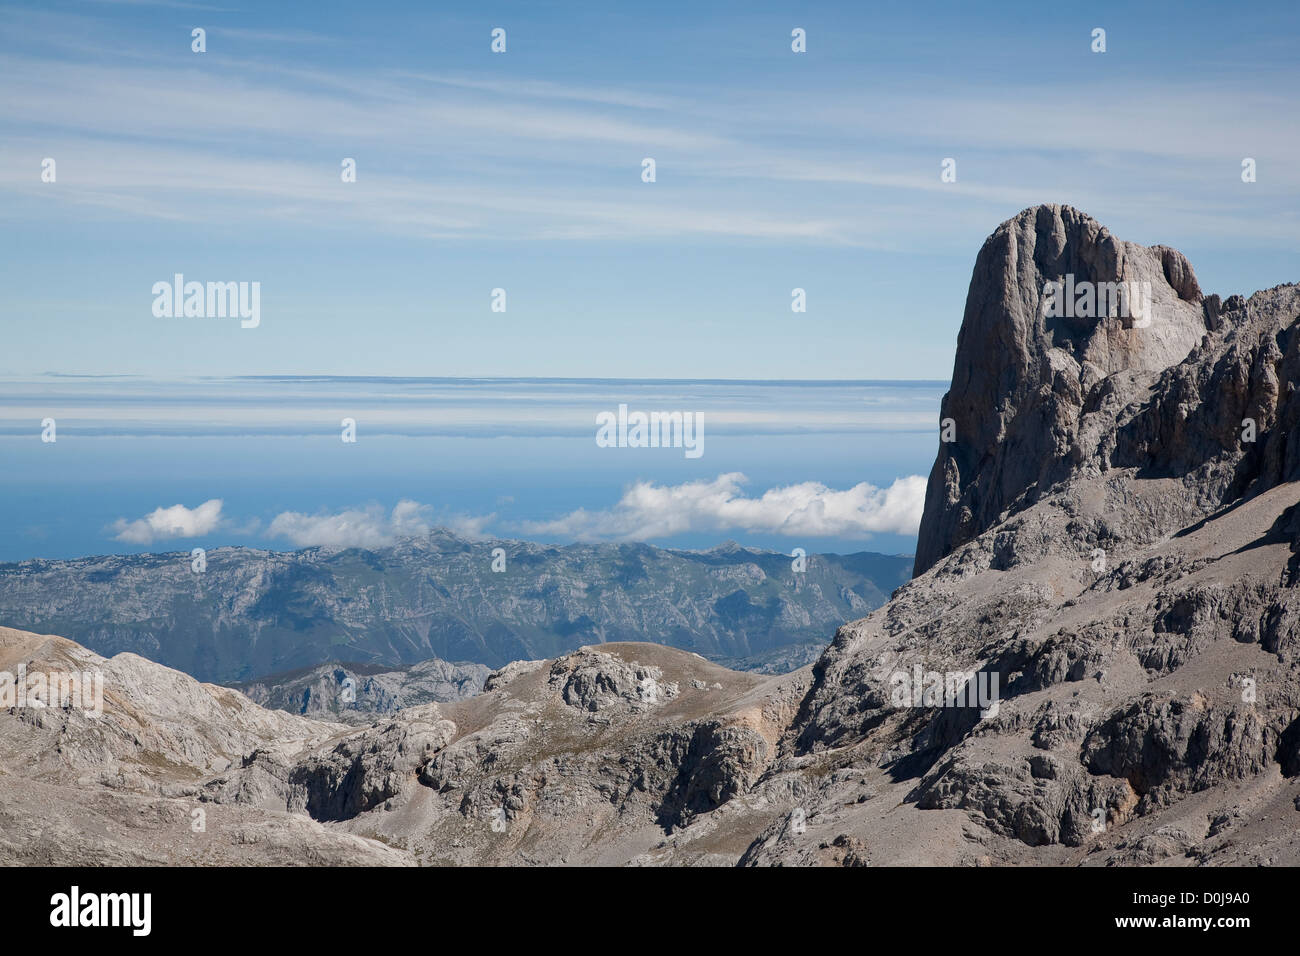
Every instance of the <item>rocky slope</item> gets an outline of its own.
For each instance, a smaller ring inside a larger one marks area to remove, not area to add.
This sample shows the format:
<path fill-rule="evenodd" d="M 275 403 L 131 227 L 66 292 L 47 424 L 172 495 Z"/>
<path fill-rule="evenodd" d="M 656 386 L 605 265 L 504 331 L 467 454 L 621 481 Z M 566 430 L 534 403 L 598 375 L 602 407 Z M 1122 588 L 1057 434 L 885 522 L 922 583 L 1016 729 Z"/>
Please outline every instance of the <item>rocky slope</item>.
<path fill-rule="evenodd" d="M 30 631 L 61 634 L 103 655 L 131 651 L 204 680 L 229 684 L 343 660 L 395 669 L 434 658 L 499 667 L 513 660 L 557 656 L 588 643 L 652 640 L 714 657 L 743 658 L 794 644 L 822 641 L 835 626 L 879 606 L 911 575 L 911 557 L 865 554 L 808 556 L 806 571 L 795 573 L 789 556 L 730 545 L 703 552 L 670 551 L 643 545 L 579 545 L 552 547 L 513 541 L 471 542 L 440 531 L 375 550 L 314 548 L 285 553 L 226 547 L 208 552 L 204 573 L 192 572 L 189 552 L 0 564 L 0 621 Z M 496 548 L 504 551 L 504 571 L 492 571 Z"/>
<path fill-rule="evenodd" d="M 254 818 L 303 826 L 304 860 L 334 853 L 339 839 L 414 863 L 802 865 L 957 864 L 1300 864 L 1300 598 L 1296 594 L 1300 485 L 1295 382 L 1300 371 L 1300 286 L 1281 286 L 1245 298 L 1202 297 L 1189 264 L 1173 251 L 1120 244 L 1095 222 L 1067 207 L 1043 206 L 1023 212 L 990 237 L 976 268 L 945 415 L 956 420 L 955 441 L 941 444 L 929 492 L 918 572 L 882 609 L 841 628 L 815 664 L 778 677 L 728 671 L 689 652 L 642 643 L 594 645 L 548 661 L 515 662 L 490 676 L 478 697 L 413 708 L 356 729 L 281 714 L 259 719 L 251 703 L 232 699 L 229 737 L 202 730 L 183 747 L 147 725 L 100 748 L 91 727 L 39 728 L 21 712 L 4 715 L 1 793 L 19 793 L 18 825 L 0 825 L 10 860 L 57 854 L 61 840 L 129 845 L 122 833 L 66 820 L 52 837 L 30 821 L 27 780 L 58 788 L 87 761 L 101 777 L 69 798 L 78 807 L 109 793 L 150 806 L 206 807 L 236 835 Z M 1152 323 L 1140 325 L 1116 316 L 1062 323 L 1044 315 L 1037 296 L 1063 272 L 1152 283 Z M 898 696 L 899 678 L 918 669 L 997 688 L 995 705 Z M 120 706 L 141 714 L 138 684 L 127 683 Z M 119 786 L 104 764 L 144 769 Z M 246 851 L 230 836 L 212 859 Z"/>
<path fill-rule="evenodd" d="M 347 731 L 346 727 L 261 709 L 233 690 L 204 684 L 127 652 L 108 661 L 66 639 L 0 628 L 0 672 L 12 681 L 18 674 L 99 673 L 103 679 L 102 714 L 44 695 L 41 704 L 0 708 L 0 865 L 205 865 L 236 864 L 405 865 L 410 858 L 376 841 L 332 830 L 304 815 L 250 805 L 204 806 L 197 798 L 205 781 L 240 765 L 247 755 L 267 749 L 290 761 Z"/>

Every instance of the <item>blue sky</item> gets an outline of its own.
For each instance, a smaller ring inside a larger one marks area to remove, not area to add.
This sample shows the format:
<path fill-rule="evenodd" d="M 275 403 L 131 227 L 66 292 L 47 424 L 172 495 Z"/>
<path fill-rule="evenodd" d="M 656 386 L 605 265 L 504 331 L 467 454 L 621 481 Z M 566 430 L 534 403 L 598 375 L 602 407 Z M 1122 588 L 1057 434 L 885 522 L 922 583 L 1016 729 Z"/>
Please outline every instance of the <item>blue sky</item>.
<path fill-rule="evenodd" d="M 1077 204 L 1127 240 L 1173 245 L 1188 254 L 1206 291 L 1245 292 L 1295 279 L 1300 189 L 1296 5 L 1134 5 L 1000 4 L 994 13 L 966 4 L 895 5 L 474 3 L 257 5 L 114 2 L 6 4 L 0 15 L 0 256 L 5 332 L 0 374 L 71 373 L 156 375 L 332 374 L 855 379 L 947 378 L 973 259 L 985 235 L 1021 208 L 1044 200 Z M 154 318 L 150 287 L 179 271 L 191 279 L 260 281 L 263 322 L 256 330 L 223 320 Z M 808 313 L 790 312 L 791 288 L 807 289 Z M 1258 183 L 1240 182 L 1242 157 L 1257 159 Z M 958 182 L 940 183 L 942 158 L 957 158 Z M 207 53 L 191 53 L 191 28 L 207 29 Z M 492 28 L 507 29 L 507 53 L 489 51 Z M 1089 51 L 1092 28 L 1107 29 L 1107 53 Z M 357 183 L 339 181 L 342 158 L 357 159 Z M 806 29 L 808 53 L 791 53 L 790 30 Z M 57 183 L 40 182 L 41 159 L 56 158 Z M 488 310 L 495 287 L 507 289 L 508 312 Z M 656 183 L 639 178 L 645 156 L 657 160 Z"/>
<path fill-rule="evenodd" d="M 0 458 L 0 559 L 234 544 L 274 547 L 373 542 L 441 523 L 486 536 L 647 541 L 704 548 L 726 537 L 777 549 L 910 551 L 973 262 L 986 235 L 1023 208 L 1046 201 L 1075 204 L 1127 240 L 1183 250 L 1207 292 L 1246 293 L 1297 279 L 1300 121 L 1297 5 L 1035 4 L 514 3 L 262 4 L 48 0 L 0 7 Z M 627 401 L 706 414 L 709 451 L 689 460 L 677 449 L 597 448 L 592 415 Z M 260 320 L 155 317 L 153 286 L 180 273 L 191 281 L 260 283 Z M 357 416 L 360 442 L 339 442 L 341 417 Z M 58 443 L 38 442 L 38 421 L 58 419 Z M 1242 158 L 1256 160 L 1257 182 L 1241 182 Z M 807 53 L 791 52 L 793 28 L 806 30 Z M 790 311 L 793 288 L 806 290 L 807 312 Z M 491 52 L 491 32 L 506 29 L 506 53 Z M 357 161 L 357 182 L 340 180 L 344 158 Z M 1091 52 L 1093 29 L 1106 30 L 1106 53 Z M 193 29 L 206 30 L 206 53 L 191 51 Z M 947 157 L 956 159 L 957 182 L 940 181 Z M 641 181 L 644 158 L 656 160 L 656 182 Z M 56 161 L 57 181 L 41 181 L 45 157 Z M 507 311 L 490 310 L 496 288 L 506 290 Z"/>

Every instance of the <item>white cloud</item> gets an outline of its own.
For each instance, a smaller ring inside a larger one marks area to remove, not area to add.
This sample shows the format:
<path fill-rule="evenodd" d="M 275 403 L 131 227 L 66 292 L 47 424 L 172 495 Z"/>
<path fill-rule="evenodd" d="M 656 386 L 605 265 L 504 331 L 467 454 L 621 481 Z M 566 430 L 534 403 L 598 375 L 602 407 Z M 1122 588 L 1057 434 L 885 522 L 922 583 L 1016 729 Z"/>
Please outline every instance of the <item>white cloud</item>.
<path fill-rule="evenodd" d="M 180 504 L 169 507 L 160 507 L 142 518 L 129 521 L 122 518 L 117 519 L 112 526 L 117 540 L 135 544 L 150 544 L 156 540 L 200 537 L 210 533 L 220 526 L 223 503 L 221 499 L 211 499 L 192 509 Z"/>
<path fill-rule="evenodd" d="M 424 536 L 433 528 L 430 506 L 404 498 L 387 514 L 380 505 L 371 505 L 361 509 L 350 509 L 335 513 L 321 513 L 310 515 L 297 512 L 283 512 L 274 518 L 267 530 L 267 536 L 285 538 L 298 547 L 318 546 L 375 548 L 393 544 L 398 538 Z M 470 539 L 486 537 L 485 529 L 496 517 L 495 513 L 481 516 L 454 514 L 441 519 L 439 523 L 455 534 Z"/>
<path fill-rule="evenodd" d="M 429 526 L 425 516 L 429 507 L 408 499 L 404 499 L 399 501 L 393 509 L 390 519 L 390 526 L 395 536 L 407 536 L 427 534 L 429 530 Z"/>
<path fill-rule="evenodd" d="M 665 486 L 643 481 L 633 485 L 613 508 L 601 511 L 578 510 L 553 521 L 525 523 L 525 530 L 530 534 L 570 536 L 580 539 L 644 540 L 691 532 L 735 529 L 805 537 L 853 535 L 887 532 L 910 535 L 917 533 L 924 504 L 926 478 L 916 475 L 898 478 L 885 490 L 864 482 L 845 490 L 835 490 L 815 481 L 770 489 L 758 497 L 745 497 L 739 487 L 748 480 L 739 472 L 720 475 L 716 479 Z"/>
<path fill-rule="evenodd" d="M 351 67 L 311 56 L 341 36 L 208 25 L 234 39 L 298 44 L 297 57 L 266 49 L 235 57 L 248 43 L 217 44 L 200 60 L 219 69 L 199 69 L 101 17 L 0 9 L 0 32 L 9 42 L 0 63 L 0 124 L 9 127 L 0 161 L 0 192 L 36 196 L 42 218 L 54 199 L 73 217 L 88 203 L 131 216 L 201 221 L 233 215 L 442 238 L 565 240 L 718 235 L 932 251 L 937 237 L 962 248 L 983 238 L 992 224 L 1039 200 L 1067 201 L 1144 241 L 1173 241 L 1181 233 L 1227 235 L 1269 245 L 1294 235 L 1293 223 L 1243 205 L 1236 170 L 1223 172 L 1222 142 L 1248 143 L 1255 157 L 1296 155 L 1300 127 L 1288 121 L 1291 63 L 1271 57 L 1243 71 L 1230 59 L 1187 78 L 1152 78 L 1135 90 L 1130 77 L 1089 78 L 1090 97 L 1079 97 L 1078 77 L 1064 76 L 1031 89 L 984 82 L 961 89 L 920 72 L 901 96 L 871 96 L 871 85 L 823 86 L 814 98 L 779 83 L 700 89 L 662 77 L 630 87 L 563 83 L 536 77 L 511 79 L 492 69 L 468 75 Z M 359 181 L 344 191 L 318 161 L 287 162 L 295 150 L 332 156 L 339 142 L 367 143 Z M 1283 206 L 1300 190 L 1300 170 L 1274 161 L 1267 178 Z M 25 170 L 36 151 L 60 159 L 59 189 L 47 190 Z M 639 158 L 653 146 L 665 185 L 648 191 L 635 184 Z M 941 183 L 936 163 L 944 155 L 961 157 L 961 185 Z M 780 181 L 781 189 L 757 189 L 749 177 Z M 185 6 L 185 0 L 100 0 Z M 1135 219 L 1147 235 L 1135 235 L 1122 217 Z"/>
<path fill-rule="evenodd" d="M 442 524 L 453 533 L 463 538 L 472 540 L 487 537 L 486 526 L 495 520 L 496 513 L 486 515 L 474 516 L 460 514 L 449 517 Z"/>
<path fill-rule="evenodd" d="M 284 512 L 276 516 L 268 528 L 268 536 L 285 538 L 298 547 L 318 546 L 375 548 L 392 544 L 398 537 L 426 535 L 430 529 L 428 518 L 429 506 L 410 500 L 401 500 L 388 515 L 377 505 L 331 513 L 309 515 L 297 512 Z"/>

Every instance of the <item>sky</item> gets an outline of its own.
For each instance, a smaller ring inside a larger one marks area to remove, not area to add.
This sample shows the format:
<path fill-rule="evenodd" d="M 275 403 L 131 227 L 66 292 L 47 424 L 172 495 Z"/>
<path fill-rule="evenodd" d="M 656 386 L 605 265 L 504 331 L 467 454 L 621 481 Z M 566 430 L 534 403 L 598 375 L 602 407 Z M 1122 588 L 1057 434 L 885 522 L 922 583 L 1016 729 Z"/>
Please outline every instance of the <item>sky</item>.
<path fill-rule="evenodd" d="M 1126 240 L 1181 249 L 1207 292 L 1244 293 L 1298 279 L 1300 6 L 1136 3 L 1064 4 L 515 3 L 259 4 L 173 0 L 45 0 L 0 9 L 0 560 L 230 544 L 276 547 L 371 544 L 441 524 L 472 534 L 552 540 L 645 540 L 672 547 L 707 547 L 729 537 L 760 547 L 907 552 L 913 547 L 971 268 L 984 238 L 1022 209 L 1045 201 L 1076 205 Z M 708 452 L 598 446 L 592 416 L 621 405 L 705 415 Z M 158 298 L 175 278 L 256 288 L 256 317 L 168 315 Z M 342 418 L 358 420 L 359 443 L 339 442 Z M 58 442 L 37 441 L 47 417 L 57 420 Z"/>
<path fill-rule="evenodd" d="M 1185 5 L 1172 17 L 1166 4 L 999 4 L 995 14 L 971 4 L 896 5 L 499 3 L 265 4 L 43 0 L 0 7 L 0 268 L 4 333 L 0 375 L 76 374 L 168 377 L 276 374 L 785 379 L 947 379 L 974 255 L 997 224 L 1039 201 L 1073 203 L 1131 242 L 1171 244 L 1189 256 L 1206 291 L 1245 293 L 1295 279 L 1300 188 L 1296 4 Z M 156 318 L 151 288 L 180 272 L 187 280 L 260 282 L 260 325 L 251 329 L 224 318 Z M 1241 182 L 1242 158 L 1256 159 L 1257 182 Z M 940 182 L 943 159 L 956 159 L 957 182 Z M 805 289 L 807 312 L 791 312 L 792 289 Z M 791 51 L 793 28 L 806 31 L 806 53 Z M 506 52 L 491 51 L 493 29 L 505 29 Z M 1106 29 L 1106 52 L 1091 52 L 1096 27 Z M 342 182 L 342 161 L 356 160 L 356 182 Z M 193 52 L 192 29 L 205 29 L 206 52 Z M 56 181 L 41 181 L 43 159 L 55 159 Z M 505 312 L 491 311 L 493 289 L 505 289 Z M 655 159 L 655 182 L 642 181 L 643 159 Z"/>

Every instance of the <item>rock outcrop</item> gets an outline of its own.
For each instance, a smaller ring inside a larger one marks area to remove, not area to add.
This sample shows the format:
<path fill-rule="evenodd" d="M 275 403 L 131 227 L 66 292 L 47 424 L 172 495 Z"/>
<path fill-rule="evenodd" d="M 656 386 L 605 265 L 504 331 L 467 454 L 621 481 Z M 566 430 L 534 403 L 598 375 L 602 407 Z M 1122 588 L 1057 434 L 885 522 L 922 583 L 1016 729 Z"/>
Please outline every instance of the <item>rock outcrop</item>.
<path fill-rule="evenodd" d="M 260 708 L 234 690 L 208 685 L 129 653 L 106 660 L 66 639 L 0 628 L 0 670 L 11 689 L 19 676 L 100 675 L 103 696 L 94 707 L 75 705 L 71 696 L 19 702 L 16 696 L 0 712 L 0 863 L 34 865 L 210 865 L 219 864 L 410 865 L 410 858 L 375 840 L 329 829 L 306 814 L 286 813 L 284 801 L 256 799 L 268 790 L 265 781 L 243 778 L 250 788 L 227 806 L 210 806 L 201 799 L 207 783 L 262 753 L 287 768 L 326 745 L 348 728 Z M 89 705 L 93 692 L 75 701 Z"/>
<path fill-rule="evenodd" d="M 995 230 L 977 256 L 958 342 L 951 387 L 942 404 L 942 418 L 951 421 L 951 441 L 943 442 L 929 479 L 914 574 L 924 573 L 942 556 L 999 522 L 1011 507 L 1021 508 L 1068 475 L 1096 467 L 1094 443 L 1104 438 L 1095 428 L 1081 435 L 1081 419 L 1092 402 L 1115 398 L 1102 385 L 1118 373 L 1157 373 L 1185 359 L 1213 323 L 1190 265 L 1180 253 L 1165 246 L 1145 247 L 1116 239 L 1103 225 L 1071 207 L 1046 205 L 1028 209 Z M 1050 310 L 1045 289 L 1069 281 L 1065 291 L 1092 285 L 1091 307 L 1076 308 L 1076 296 L 1067 295 L 1069 308 Z M 1138 309 L 1119 299 L 1119 286 L 1149 290 Z M 1051 311 L 1089 313 L 1054 316 Z"/>

